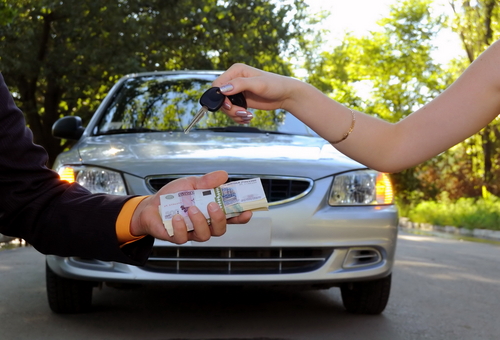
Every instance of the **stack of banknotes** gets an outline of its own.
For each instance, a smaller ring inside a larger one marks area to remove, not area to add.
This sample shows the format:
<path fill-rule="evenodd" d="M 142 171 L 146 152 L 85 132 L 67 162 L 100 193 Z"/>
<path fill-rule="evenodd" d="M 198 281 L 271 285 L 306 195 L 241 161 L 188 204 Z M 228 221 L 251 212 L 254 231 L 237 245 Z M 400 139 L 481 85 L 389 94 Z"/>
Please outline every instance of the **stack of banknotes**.
<path fill-rule="evenodd" d="M 174 215 L 179 214 L 183 216 L 188 230 L 193 230 L 193 225 L 188 216 L 187 212 L 189 207 L 195 205 L 203 214 L 210 224 L 210 219 L 207 210 L 207 205 L 211 202 L 217 202 L 226 215 L 226 218 L 236 217 L 244 211 L 263 211 L 268 210 L 268 203 L 262 185 L 260 178 L 254 178 L 252 179 L 230 182 L 213 189 L 189 190 L 160 196 L 160 213 L 162 217 L 163 223 L 169 235 L 173 237 L 172 219 Z"/>

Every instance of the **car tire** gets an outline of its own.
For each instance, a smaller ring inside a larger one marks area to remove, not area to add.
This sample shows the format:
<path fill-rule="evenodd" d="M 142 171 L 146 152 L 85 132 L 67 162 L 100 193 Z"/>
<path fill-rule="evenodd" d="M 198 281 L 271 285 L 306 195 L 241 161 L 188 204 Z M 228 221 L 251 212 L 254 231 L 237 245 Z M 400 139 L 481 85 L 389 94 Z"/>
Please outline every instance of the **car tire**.
<path fill-rule="evenodd" d="M 348 312 L 359 314 L 379 314 L 383 312 L 387 304 L 389 298 L 391 286 L 391 282 L 392 274 L 384 278 L 370 281 L 366 281 L 347 283 L 344 284 L 340 287 L 343 304 L 345 308 Z"/>
<path fill-rule="evenodd" d="M 92 292 L 94 285 L 92 282 L 75 280 L 62 277 L 56 274 L 46 263 L 46 284 L 49 306 L 52 311 L 59 314 L 70 314 L 87 312 L 91 310 Z"/>

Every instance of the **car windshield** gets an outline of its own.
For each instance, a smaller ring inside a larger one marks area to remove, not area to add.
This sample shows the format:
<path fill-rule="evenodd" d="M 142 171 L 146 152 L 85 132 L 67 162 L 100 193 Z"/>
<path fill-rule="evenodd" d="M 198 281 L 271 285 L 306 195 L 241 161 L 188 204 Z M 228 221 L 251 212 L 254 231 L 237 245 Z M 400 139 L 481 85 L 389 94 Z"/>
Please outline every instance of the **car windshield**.
<path fill-rule="evenodd" d="M 121 86 L 115 94 L 101 116 L 100 120 L 93 132 L 94 135 L 165 131 L 183 132 L 190 122 L 200 109 L 199 99 L 204 92 L 211 87 L 212 81 L 216 78 L 217 74 L 158 74 L 128 78 Z M 289 134 L 311 136 L 317 136 L 317 134 L 289 113 L 283 110 L 264 111 L 260 110 L 250 110 L 255 116 L 248 125 L 239 125 L 219 110 L 214 113 L 208 112 L 196 125 L 191 131 L 241 132 Z"/>

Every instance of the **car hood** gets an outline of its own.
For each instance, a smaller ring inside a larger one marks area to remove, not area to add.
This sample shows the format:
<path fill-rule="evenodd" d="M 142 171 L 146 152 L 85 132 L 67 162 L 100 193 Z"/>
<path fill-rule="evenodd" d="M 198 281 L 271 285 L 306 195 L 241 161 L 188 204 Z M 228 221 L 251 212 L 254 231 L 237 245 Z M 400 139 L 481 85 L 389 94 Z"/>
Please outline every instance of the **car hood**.
<path fill-rule="evenodd" d="M 342 154 L 322 138 L 290 135 L 242 133 L 195 132 L 189 134 L 179 133 L 153 133 L 113 135 L 82 138 L 73 149 L 60 155 L 57 164 L 77 164 L 94 165 L 114 169 L 140 177 L 169 174 L 201 174 L 216 170 L 224 170 L 231 174 L 295 176 L 317 179 L 337 173 L 366 167 L 354 161 Z"/>

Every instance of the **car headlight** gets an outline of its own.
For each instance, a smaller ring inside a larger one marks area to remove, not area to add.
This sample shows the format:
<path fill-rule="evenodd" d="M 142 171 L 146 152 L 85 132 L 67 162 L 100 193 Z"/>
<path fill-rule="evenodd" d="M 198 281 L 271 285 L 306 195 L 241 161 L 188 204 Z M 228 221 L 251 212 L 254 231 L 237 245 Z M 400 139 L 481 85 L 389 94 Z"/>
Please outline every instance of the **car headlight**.
<path fill-rule="evenodd" d="M 102 168 L 94 167 L 70 166 L 62 166 L 57 169 L 61 179 L 71 183 L 76 182 L 84 187 L 93 193 L 103 193 L 117 195 L 125 195 L 127 194 L 124 181 L 120 173 Z"/>
<path fill-rule="evenodd" d="M 329 197 L 329 205 L 374 205 L 393 204 L 394 198 L 392 186 L 388 174 L 379 172 L 372 170 L 362 170 L 345 173 L 335 176 Z"/>

